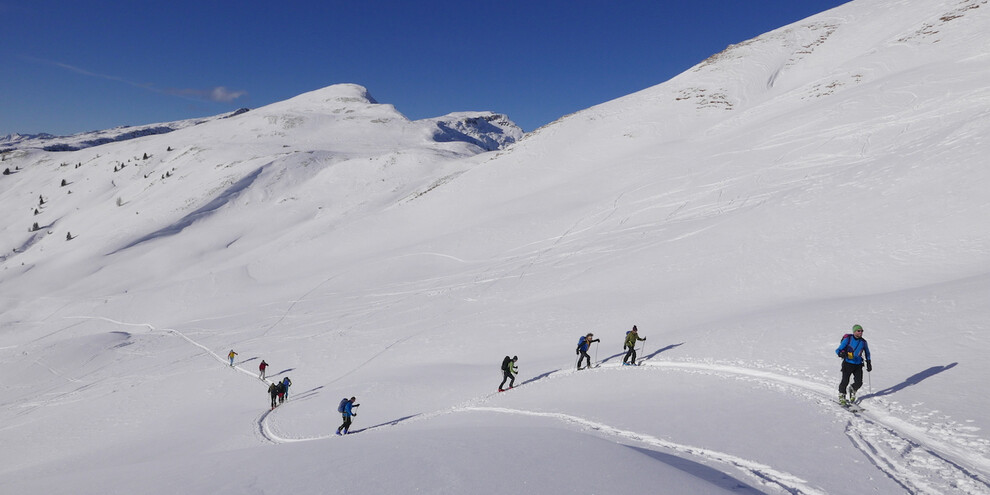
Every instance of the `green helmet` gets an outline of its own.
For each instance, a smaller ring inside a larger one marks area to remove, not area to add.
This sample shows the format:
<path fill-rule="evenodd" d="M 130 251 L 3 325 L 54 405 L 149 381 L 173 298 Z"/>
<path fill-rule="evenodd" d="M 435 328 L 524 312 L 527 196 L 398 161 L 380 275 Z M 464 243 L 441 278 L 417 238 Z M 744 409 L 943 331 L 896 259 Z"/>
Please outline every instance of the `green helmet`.
<path fill-rule="evenodd" d="M 852 330 L 853 332 L 858 331 L 862 331 L 863 329 L 862 325 L 856 324 L 854 326 L 853 324 Z"/>

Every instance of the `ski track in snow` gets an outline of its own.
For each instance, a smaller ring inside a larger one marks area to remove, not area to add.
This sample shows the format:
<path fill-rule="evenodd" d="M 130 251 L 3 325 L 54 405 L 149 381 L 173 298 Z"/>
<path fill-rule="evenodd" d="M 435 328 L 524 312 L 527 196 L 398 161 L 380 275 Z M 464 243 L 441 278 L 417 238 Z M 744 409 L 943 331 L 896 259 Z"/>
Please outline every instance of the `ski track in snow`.
<path fill-rule="evenodd" d="M 935 438 L 923 430 L 882 410 L 879 402 L 871 401 L 869 410 L 856 414 L 840 410 L 835 413 L 850 415 L 845 432 L 852 443 L 875 467 L 912 494 L 965 493 L 990 493 L 990 461 L 985 456 Z M 671 362 L 645 362 L 646 368 L 673 369 L 750 379 L 764 383 L 774 383 L 786 386 L 807 400 L 818 402 L 832 410 L 836 409 L 831 397 L 834 390 L 833 386 L 762 370 L 709 363 Z M 937 486 L 932 486 L 932 480 L 937 480 Z"/>
<path fill-rule="evenodd" d="M 538 412 L 494 407 L 476 407 L 462 407 L 457 411 L 474 411 L 511 414 L 549 418 L 597 431 L 601 433 L 666 449 L 682 454 L 700 457 L 709 460 L 732 465 L 747 472 L 766 483 L 772 483 L 792 494 L 826 494 L 820 489 L 807 485 L 806 481 L 788 473 L 780 471 L 766 465 L 714 450 L 684 445 L 660 439 L 653 436 L 616 428 L 604 424 L 563 413 Z"/>
<path fill-rule="evenodd" d="M 837 408 L 831 398 L 834 386 L 759 369 L 703 362 L 645 361 L 636 369 L 658 371 L 672 370 L 713 375 L 782 385 L 806 400 L 816 402 L 839 415 L 849 415 L 846 433 L 852 443 L 877 469 L 911 494 L 969 493 L 974 494 L 990 492 L 990 459 L 977 452 L 934 438 L 921 428 L 883 411 L 880 402 L 870 401 L 871 409 L 855 414 Z M 494 399 L 496 392 L 441 410 L 414 415 L 398 420 L 356 430 L 352 434 L 399 424 L 408 420 L 427 420 L 441 415 L 465 412 L 484 412 L 549 418 L 611 436 L 643 443 L 682 454 L 730 465 L 749 473 L 765 484 L 774 485 L 792 494 L 823 494 L 828 492 L 809 485 L 801 478 L 755 461 L 708 449 L 679 444 L 644 434 L 612 427 L 604 424 L 563 413 L 540 412 L 485 406 L 480 405 Z M 258 418 L 256 432 L 264 442 L 275 444 L 313 441 L 333 438 L 333 434 L 300 438 L 285 437 L 272 426 L 268 418 L 283 406 L 266 411 Z M 148 323 L 137 324 L 122 322 L 104 317 L 81 317 L 69 318 L 96 319 L 123 326 L 135 326 L 173 334 L 204 351 L 225 366 L 230 367 L 226 358 L 174 329 L 159 329 Z M 530 383 L 540 384 L 544 379 L 573 374 L 576 370 L 553 370 L 521 383 L 520 386 Z M 620 372 L 621 364 L 598 364 L 592 372 Z M 258 379 L 252 371 L 235 366 L 236 370 Z"/>

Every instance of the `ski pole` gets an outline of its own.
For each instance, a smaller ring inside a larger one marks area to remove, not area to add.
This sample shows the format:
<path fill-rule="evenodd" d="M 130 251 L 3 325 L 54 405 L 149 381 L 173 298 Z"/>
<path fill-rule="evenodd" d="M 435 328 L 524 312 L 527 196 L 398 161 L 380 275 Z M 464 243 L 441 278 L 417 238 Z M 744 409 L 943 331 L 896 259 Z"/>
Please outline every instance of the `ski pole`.
<path fill-rule="evenodd" d="M 596 366 L 598 362 L 598 350 L 599 344 L 600 343 L 596 342 L 595 357 L 595 362 Z"/>

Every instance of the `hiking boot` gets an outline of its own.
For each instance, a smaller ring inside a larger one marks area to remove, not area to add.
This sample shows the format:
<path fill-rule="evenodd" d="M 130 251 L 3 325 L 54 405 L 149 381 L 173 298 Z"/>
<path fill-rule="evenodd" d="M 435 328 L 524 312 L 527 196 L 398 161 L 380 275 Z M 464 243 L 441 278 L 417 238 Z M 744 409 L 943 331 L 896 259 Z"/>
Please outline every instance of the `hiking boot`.
<path fill-rule="evenodd" d="M 851 403 L 855 403 L 856 401 L 856 392 L 858 392 L 854 389 L 850 388 L 849 395 L 849 402 Z"/>
<path fill-rule="evenodd" d="M 838 400 L 839 404 L 844 406 L 848 405 L 848 402 L 846 398 L 846 394 L 842 393 L 839 393 L 839 395 Z"/>

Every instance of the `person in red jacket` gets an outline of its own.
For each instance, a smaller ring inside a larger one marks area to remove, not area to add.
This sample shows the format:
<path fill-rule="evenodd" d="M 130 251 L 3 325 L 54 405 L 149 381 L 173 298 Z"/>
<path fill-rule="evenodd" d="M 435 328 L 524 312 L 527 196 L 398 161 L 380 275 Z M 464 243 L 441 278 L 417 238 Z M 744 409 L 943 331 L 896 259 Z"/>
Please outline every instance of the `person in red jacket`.
<path fill-rule="evenodd" d="M 263 380 L 265 379 L 266 368 L 269 366 L 263 359 L 259 366 L 260 373 L 259 378 Z"/>

